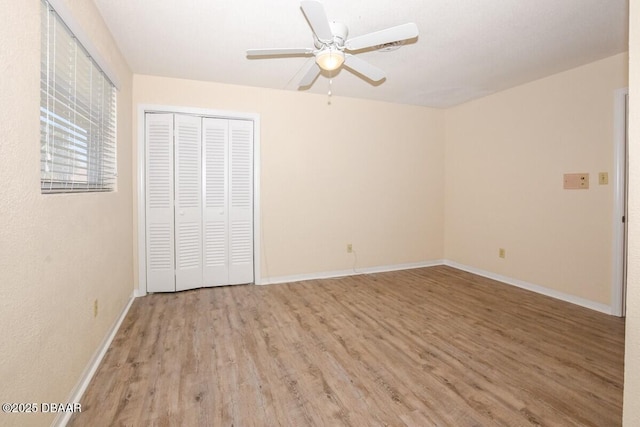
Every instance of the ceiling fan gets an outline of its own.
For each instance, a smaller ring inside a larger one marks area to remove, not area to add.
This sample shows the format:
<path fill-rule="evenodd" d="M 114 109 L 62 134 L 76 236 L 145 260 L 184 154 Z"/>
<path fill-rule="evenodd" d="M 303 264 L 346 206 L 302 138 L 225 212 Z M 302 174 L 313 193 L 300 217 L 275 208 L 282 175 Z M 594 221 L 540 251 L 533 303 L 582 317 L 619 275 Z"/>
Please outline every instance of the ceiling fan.
<path fill-rule="evenodd" d="M 414 38 L 418 36 L 418 29 L 415 23 L 409 23 L 385 29 L 349 39 L 347 26 L 341 23 L 329 21 L 321 2 L 309 0 L 303 0 L 301 4 L 301 8 L 311 27 L 314 38 L 314 48 L 287 48 L 253 49 L 247 50 L 247 57 L 290 56 L 314 56 L 316 61 L 309 61 L 304 74 L 298 86 L 304 88 L 311 86 L 322 70 L 331 71 L 337 70 L 343 65 L 351 71 L 375 82 L 383 80 L 386 76 L 383 70 L 355 56 L 354 54 L 371 47 L 388 45 L 392 43 Z"/>

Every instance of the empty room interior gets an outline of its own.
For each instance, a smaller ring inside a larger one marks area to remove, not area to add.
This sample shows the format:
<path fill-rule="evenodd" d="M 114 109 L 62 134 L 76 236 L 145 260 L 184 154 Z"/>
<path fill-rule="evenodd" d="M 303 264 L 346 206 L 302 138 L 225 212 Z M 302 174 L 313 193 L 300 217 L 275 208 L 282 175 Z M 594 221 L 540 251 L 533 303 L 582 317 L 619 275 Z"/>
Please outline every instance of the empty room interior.
<path fill-rule="evenodd" d="M 0 357 L 1 425 L 219 425 L 294 426 L 313 425 L 476 426 L 481 425 L 640 426 L 640 109 L 640 5 L 637 0 L 493 1 L 250 1 L 0 0 L 0 112 L 0 323 L 4 328 Z"/>

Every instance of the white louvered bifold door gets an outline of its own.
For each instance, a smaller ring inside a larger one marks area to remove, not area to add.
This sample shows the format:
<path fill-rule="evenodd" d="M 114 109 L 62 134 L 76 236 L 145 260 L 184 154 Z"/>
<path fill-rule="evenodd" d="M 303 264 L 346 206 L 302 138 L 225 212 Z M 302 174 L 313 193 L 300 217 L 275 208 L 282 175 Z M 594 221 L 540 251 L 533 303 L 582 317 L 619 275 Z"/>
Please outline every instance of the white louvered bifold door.
<path fill-rule="evenodd" d="M 162 114 L 146 113 L 146 201 L 147 291 L 152 292 L 177 291 L 201 287 L 250 283 L 254 281 L 253 173 L 254 149 L 253 121 L 204 118 L 181 114 Z"/>
<path fill-rule="evenodd" d="M 145 114 L 146 150 L 146 259 L 147 290 L 151 292 L 166 292 L 175 291 L 174 213 L 173 182 L 174 153 L 173 140 L 174 114 L 152 114 Z"/>
<path fill-rule="evenodd" d="M 229 155 L 228 159 L 229 167 L 229 240 L 229 284 L 237 284 L 250 283 L 254 282 L 253 259 L 254 250 L 253 243 L 253 121 L 241 120 L 229 120 Z"/>
<path fill-rule="evenodd" d="M 176 114 L 175 119 L 175 181 L 174 186 L 175 202 L 175 242 L 176 250 L 175 265 L 176 287 L 177 291 L 202 287 L 203 283 L 202 208 L 202 119 L 198 117 Z"/>
<path fill-rule="evenodd" d="M 228 167 L 228 120 L 223 119 L 205 118 L 203 122 L 203 157 L 205 162 L 204 175 L 204 269 L 203 280 L 205 286 L 212 286 L 227 285 L 229 275 L 228 262 L 229 252 L 228 225 Z"/>

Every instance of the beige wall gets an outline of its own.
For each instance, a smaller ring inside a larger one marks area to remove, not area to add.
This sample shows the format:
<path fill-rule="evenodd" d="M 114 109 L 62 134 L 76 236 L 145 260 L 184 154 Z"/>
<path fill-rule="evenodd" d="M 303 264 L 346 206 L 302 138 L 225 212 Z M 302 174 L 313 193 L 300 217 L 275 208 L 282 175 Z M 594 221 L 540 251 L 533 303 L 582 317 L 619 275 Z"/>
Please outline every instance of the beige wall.
<path fill-rule="evenodd" d="M 627 86 L 625 53 L 446 110 L 446 117 L 445 258 L 464 265 L 498 274 L 607 306 L 611 304 L 612 258 L 613 161 L 614 143 L 613 113 L 614 90 Z M 563 173 L 586 172 L 590 174 L 590 190 L 563 190 Z M 598 172 L 608 172 L 610 185 L 598 185 Z M 498 258 L 498 248 L 506 248 L 506 259 Z"/>
<path fill-rule="evenodd" d="M 422 262 L 441 259 L 443 254 L 443 200 L 444 156 L 443 112 L 438 110 L 336 97 L 328 106 L 327 96 L 137 75 L 134 79 L 134 109 L 140 104 L 156 104 L 258 113 L 261 120 L 261 142 L 262 274 L 265 279 L 287 276 L 350 270 L 354 262 L 353 254 L 346 254 L 346 243 L 352 243 L 357 255 L 357 267 L 372 267 Z"/>
<path fill-rule="evenodd" d="M 628 276 L 625 361 L 625 373 L 623 415 L 623 425 L 631 427 L 640 425 L 640 0 L 630 0 L 629 77 L 630 110 L 629 133 L 629 209 Z"/>
<path fill-rule="evenodd" d="M 41 195 L 39 187 L 40 0 L 0 0 L 0 146 L 0 255 L 0 324 L 3 330 L 0 348 L 0 402 L 65 402 L 92 356 L 125 305 L 132 291 L 131 113 L 131 74 L 114 45 L 91 1 L 69 1 L 69 7 L 120 78 L 123 87 L 118 94 L 118 160 L 119 166 L 118 191 L 111 194 Z M 47 425 L 53 418 L 52 414 L 21 415 L 0 414 L 0 425 Z M 99 315 L 93 318 L 93 304 L 96 298 L 99 302 Z"/>

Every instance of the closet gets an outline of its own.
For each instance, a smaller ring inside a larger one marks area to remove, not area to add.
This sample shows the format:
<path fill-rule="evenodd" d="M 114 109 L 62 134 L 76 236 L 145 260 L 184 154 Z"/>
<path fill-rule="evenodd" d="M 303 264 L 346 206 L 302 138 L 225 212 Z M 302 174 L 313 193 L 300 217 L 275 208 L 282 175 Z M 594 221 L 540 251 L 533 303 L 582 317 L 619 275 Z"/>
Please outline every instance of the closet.
<path fill-rule="evenodd" d="M 218 118 L 174 113 L 157 113 L 145 112 L 145 189 L 146 279 L 148 292 L 170 292 L 202 287 L 250 283 L 254 282 L 253 199 L 253 154 L 254 128 L 252 120 Z"/>

